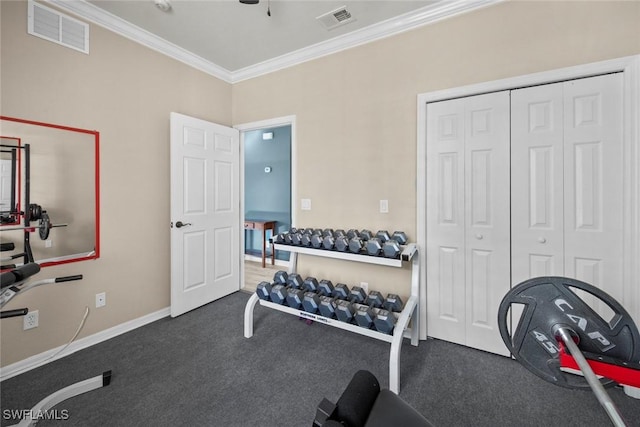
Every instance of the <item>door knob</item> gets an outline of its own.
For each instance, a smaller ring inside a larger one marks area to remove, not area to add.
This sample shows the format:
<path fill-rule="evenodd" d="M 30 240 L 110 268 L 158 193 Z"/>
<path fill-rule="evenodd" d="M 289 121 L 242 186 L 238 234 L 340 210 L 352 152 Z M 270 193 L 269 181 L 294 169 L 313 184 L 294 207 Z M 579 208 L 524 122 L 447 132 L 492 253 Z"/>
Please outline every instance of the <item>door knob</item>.
<path fill-rule="evenodd" d="M 540 237 L 537 239 L 539 243 L 543 244 L 546 243 L 546 238 L 542 237 Z"/>
<path fill-rule="evenodd" d="M 176 227 L 179 228 L 186 226 L 189 226 L 193 224 L 189 223 L 184 223 L 180 221 L 176 222 Z"/>
<path fill-rule="evenodd" d="M 476 234 L 476 239 L 481 240 L 483 239 L 483 235 L 481 234 Z"/>

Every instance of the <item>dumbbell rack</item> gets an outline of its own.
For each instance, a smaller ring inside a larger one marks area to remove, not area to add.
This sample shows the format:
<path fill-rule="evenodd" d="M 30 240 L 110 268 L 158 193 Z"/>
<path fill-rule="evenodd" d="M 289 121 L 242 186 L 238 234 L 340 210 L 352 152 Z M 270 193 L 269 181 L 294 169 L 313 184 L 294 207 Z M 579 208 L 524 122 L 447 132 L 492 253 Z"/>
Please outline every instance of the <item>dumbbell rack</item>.
<path fill-rule="evenodd" d="M 259 302 L 262 306 L 327 325 L 356 333 L 387 342 L 391 344 L 389 362 L 389 389 L 398 395 L 400 388 L 400 359 L 401 347 L 403 338 L 411 338 L 411 345 L 418 346 L 419 340 L 419 267 L 418 246 L 414 244 L 409 244 L 404 247 L 399 259 L 394 259 L 304 247 L 279 244 L 273 244 L 275 250 L 290 251 L 289 269 L 288 274 L 295 274 L 297 267 L 298 254 L 302 254 L 394 267 L 402 267 L 405 262 L 412 262 L 411 294 L 399 315 L 392 335 L 361 327 L 301 310 L 260 299 L 255 293 L 250 297 L 245 308 L 244 319 L 244 335 L 246 339 L 253 336 L 253 320 L 255 304 Z M 413 319 L 412 326 L 409 328 L 409 322 Z"/>

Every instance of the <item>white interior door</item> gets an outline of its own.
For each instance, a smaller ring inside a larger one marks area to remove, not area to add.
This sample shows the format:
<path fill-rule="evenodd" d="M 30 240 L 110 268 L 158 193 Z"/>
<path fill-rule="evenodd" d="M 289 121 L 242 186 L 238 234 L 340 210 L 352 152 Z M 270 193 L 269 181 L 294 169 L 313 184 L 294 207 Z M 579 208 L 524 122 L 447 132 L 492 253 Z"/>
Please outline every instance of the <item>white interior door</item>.
<path fill-rule="evenodd" d="M 622 124 L 623 112 L 623 77 L 621 73 L 600 76 L 564 82 L 564 129 L 565 149 L 564 153 L 565 205 L 564 219 L 565 223 L 565 275 L 582 280 L 604 290 L 618 301 L 624 301 L 623 288 L 623 172 L 624 168 Z"/>
<path fill-rule="evenodd" d="M 622 300 L 623 221 L 622 74 L 612 74 L 516 90 L 512 92 L 512 229 L 513 284 L 517 284 L 531 277 L 550 275 L 560 275 L 579 279 L 604 289 L 618 300 Z"/>
<path fill-rule="evenodd" d="M 427 303 L 427 335 L 436 338 L 458 343 L 465 344 L 465 304 L 465 195 L 464 191 L 465 123 L 464 99 L 458 99 L 427 104 L 426 185 L 426 249 Z"/>
<path fill-rule="evenodd" d="M 514 285 L 533 277 L 556 275 L 560 276 L 564 274 L 564 160 L 563 82 L 515 90 L 511 92 L 512 112 L 511 139 L 511 159 L 513 166 L 511 173 L 511 184 L 512 270 L 512 281 Z"/>
<path fill-rule="evenodd" d="M 176 113 L 171 113 L 171 287 L 171 316 L 175 317 L 238 290 L 240 286 L 239 275 L 240 256 L 239 243 L 240 218 L 239 205 L 239 134 L 237 130 Z"/>
<path fill-rule="evenodd" d="M 510 103 L 508 90 L 466 98 L 465 145 L 465 181 L 466 267 L 466 346 L 505 355 L 509 354 L 500 337 L 497 322 L 497 314 L 500 301 L 510 288 L 510 155 Z"/>
<path fill-rule="evenodd" d="M 509 92 L 500 92 L 466 98 L 432 103 L 427 106 L 427 217 L 426 259 L 427 263 L 427 332 L 429 336 L 501 354 L 507 353 L 497 330 L 497 313 L 499 302 L 510 286 L 509 183 Z"/>

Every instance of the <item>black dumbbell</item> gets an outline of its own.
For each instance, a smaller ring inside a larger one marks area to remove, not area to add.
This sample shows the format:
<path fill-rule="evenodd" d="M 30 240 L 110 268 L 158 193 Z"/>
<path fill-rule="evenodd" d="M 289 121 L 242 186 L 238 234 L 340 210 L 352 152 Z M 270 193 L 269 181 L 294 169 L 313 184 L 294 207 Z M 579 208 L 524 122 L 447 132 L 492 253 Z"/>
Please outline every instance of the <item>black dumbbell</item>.
<path fill-rule="evenodd" d="M 364 303 L 364 304 L 358 306 L 355 313 L 355 320 L 358 325 L 365 328 L 370 328 L 373 326 L 376 315 L 375 309 L 381 308 L 384 302 L 384 298 L 380 292 L 376 291 L 371 291 L 368 295 Z"/>
<path fill-rule="evenodd" d="M 256 289 L 256 293 L 260 299 L 270 301 L 270 295 L 273 284 L 264 280 L 257 285 Z"/>
<path fill-rule="evenodd" d="M 323 240 L 323 249 L 328 250 L 333 250 L 333 249 L 335 245 L 335 237 L 332 235 L 326 235 Z"/>
<path fill-rule="evenodd" d="M 344 287 L 347 285 L 338 284 L 339 288 L 338 292 L 334 294 L 335 287 L 330 280 L 323 279 L 319 283 L 319 292 L 323 294 L 319 297 L 318 309 L 321 315 L 328 318 L 335 318 L 335 302 L 338 298 L 337 295 L 348 295 L 348 288 L 345 292 Z"/>
<path fill-rule="evenodd" d="M 381 255 L 383 248 L 383 243 L 380 238 L 375 237 L 366 241 L 365 246 L 366 253 L 371 256 L 377 256 Z"/>
<path fill-rule="evenodd" d="M 334 288 L 332 292 L 332 296 L 338 299 L 347 300 L 349 296 L 350 292 L 350 291 L 347 285 L 343 283 L 338 283 Z"/>
<path fill-rule="evenodd" d="M 284 304 L 286 300 L 287 294 L 287 286 L 284 284 L 277 283 L 273 284 L 270 293 L 270 300 L 277 304 Z"/>
<path fill-rule="evenodd" d="M 319 291 L 318 292 L 323 294 L 324 295 L 333 296 L 334 288 L 334 286 L 330 280 L 329 280 L 324 279 L 319 282 L 318 287 Z"/>
<path fill-rule="evenodd" d="M 382 253 L 385 257 L 390 258 L 400 258 L 400 254 L 402 251 L 401 245 L 407 245 L 407 234 L 403 231 L 394 231 L 392 236 L 385 241 L 383 241 L 382 249 Z M 385 230 L 377 232 L 379 233 L 375 236 L 383 240 L 388 234 Z"/>
<path fill-rule="evenodd" d="M 347 300 L 350 293 L 349 287 L 343 283 L 338 283 L 333 289 L 331 297 L 322 297 L 320 301 L 320 305 L 319 309 L 322 315 L 329 318 L 333 318 L 337 316 L 337 305 L 340 301 L 344 301 L 350 304 Z"/>
<path fill-rule="evenodd" d="M 273 283 L 270 290 L 269 295 L 271 301 L 277 304 L 282 304 L 286 301 L 287 293 L 287 284 L 289 276 L 287 272 L 283 270 L 279 270 L 274 274 Z"/>
<path fill-rule="evenodd" d="M 283 243 L 287 245 L 291 245 L 293 244 L 292 239 L 293 234 L 291 231 L 284 234 L 284 241 Z"/>
<path fill-rule="evenodd" d="M 403 307 L 403 303 L 401 298 L 396 294 L 388 294 L 384 302 L 383 307 L 387 310 L 395 312 L 399 312 L 402 311 Z"/>
<path fill-rule="evenodd" d="M 333 237 L 337 239 L 338 237 L 342 236 L 346 236 L 346 232 L 342 229 L 338 229 L 333 232 Z"/>
<path fill-rule="evenodd" d="M 304 284 L 304 280 L 302 278 L 299 274 L 293 274 L 288 276 L 287 285 L 286 301 L 288 306 L 295 309 L 299 309 L 301 305 L 304 298 L 305 289 L 303 288 Z"/>
<path fill-rule="evenodd" d="M 311 246 L 316 249 L 321 249 L 323 245 L 323 236 L 314 233 L 311 237 Z"/>
<path fill-rule="evenodd" d="M 349 240 L 347 236 L 346 235 L 342 235 L 342 236 L 337 237 L 335 241 L 335 249 L 341 252 L 345 252 L 350 249 L 349 248 Z"/>
<path fill-rule="evenodd" d="M 302 278 L 298 274 L 290 275 L 285 271 L 281 270 L 275 273 L 274 278 L 274 283 L 271 288 L 270 297 L 271 301 L 277 304 L 283 304 L 286 302 L 288 295 L 288 290 L 293 287 L 301 287 L 303 282 Z"/>
<path fill-rule="evenodd" d="M 380 230 L 376 233 L 375 237 L 377 238 L 383 243 L 391 239 L 391 237 L 387 230 Z"/>
<path fill-rule="evenodd" d="M 312 238 L 312 232 L 306 232 L 310 229 L 307 229 L 303 234 L 300 240 L 300 245 L 305 247 L 309 247 L 312 246 L 311 240 Z"/>
<path fill-rule="evenodd" d="M 333 287 L 330 281 L 322 280 L 320 283 L 324 284 L 321 287 L 315 278 L 311 277 L 306 279 L 305 280 L 304 285 L 305 291 L 302 305 L 304 310 L 311 313 L 315 313 L 319 310 L 320 302 L 320 298 L 324 296 L 331 296 Z M 328 283 L 330 286 L 327 285 L 327 281 Z"/>
<path fill-rule="evenodd" d="M 358 254 L 362 253 L 365 244 L 363 240 L 358 236 L 355 236 L 349 240 L 349 250 L 351 253 Z"/>
<path fill-rule="evenodd" d="M 348 295 L 347 300 L 341 300 L 336 302 L 336 317 L 341 321 L 348 323 L 353 323 L 355 314 L 355 308 L 354 303 L 362 304 L 366 299 L 366 293 L 363 288 L 358 286 L 354 286 L 351 290 Z"/>
<path fill-rule="evenodd" d="M 303 233 L 299 231 L 296 232 L 291 234 L 291 244 L 296 246 L 300 246 L 302 244 L 301 242 L 303 235 Z"/>
<path fill-rule="evenodd" d="M 367 294 L 363 288 L 359 286 L 354 286 L 350 291 L 348 295 L 347 300 L 353 303 L 363 304 L 366 300 L 367 298 Z"/>
<path fill-rule="evenodd" d="M 402 251 L 400 244 L 394 239 L 390 239 L 384 243 L 382 250 L 383 255 L 387 258 L 395 258 L 395 259 L 399 258 Z"/>
<path fill-rule="evenodd" d="M 319 283 L 317 279 L 314 277 L 307 277 L 303 282 L 302 288 L 306 290 L 313 292 L 318 292 L 319 287 Z"/>
<path fill-rule="evenodd" d="M 285 234 L 284 233 L 280 233 L 275 236 L 274 243 L 281 244 L 285 244 L 285 237 L 284 239 Z"/>
<path fill-rule="evenodd" d="M 386 309 L 382 309 L 377 312 L 374 321 L 374 325 L 377 331 L 388 334 L 392 333 L 396 323 L 396 318 L 392 312 Z"/>
<path fill-rule="evenodd" d="M 318 309 L 321 315 L 330 319 L 335 318 L 336 302 L 340 300 L 331 296 L 321 296 L 319 299 Z"/>
<path fill-rule="evenodd" d="M 350 240 L 355 237 L 359 237 L 360 236 L 360 232 L 356 229 L 351 229 L 349 230 L 348 230 L 346 235 L 347 235 L 348 240 Z"/>
<path fill-rule="evenodd" d="M 359 237 L 364 241 L 366 241 L 374 237 L 372 232 L 370 230 L 366 229 L 365 229 L 361 231 Z"/>
<path fill-rule="evenodd" d="M 401 231 L 394 231 L 393 235 L 390 238 L 396 241 L 401 245 L 406 245 L 408 242 L 408 238 L 405 232 Z"/>
<path fill-rule="evenodd" d="M 329 236 L 333 236 L 333 234 L 334 230 L 330 228 L 325 228 L 322 232 L 322 236 L 324 237 Z"/>
<path fill-rule="evenodd" d="M 336 316 L 340 321 L 348 323 L 353 323 L 355 312 L 355 310 L 351 302 L 344 300 L 335 300 L 335 312 Z"/>
<path fill-rule="evenodd" d="M 273 282 L 277 284 L 286 284 L 288 279 L 288 275 L 287 271 L 281 270 L 280 270 L 275 273 L 273 278 Z"/>

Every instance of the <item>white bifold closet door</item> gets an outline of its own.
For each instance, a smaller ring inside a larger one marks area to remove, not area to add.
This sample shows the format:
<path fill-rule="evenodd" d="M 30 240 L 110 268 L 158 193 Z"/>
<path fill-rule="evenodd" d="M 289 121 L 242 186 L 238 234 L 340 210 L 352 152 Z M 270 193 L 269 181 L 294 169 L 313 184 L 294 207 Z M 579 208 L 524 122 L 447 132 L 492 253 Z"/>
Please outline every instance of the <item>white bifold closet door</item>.
<path fill-rule="evenodd" d="M 497 314 L 499 303 L 510 287 L 532 277 L 555 275 L 577 278 L 601 288 L 619 301 L 623 300 L 623 153 L 622 148 L 623 74 L 611 74 L 557 83 L 431 103 L 427 104 L 427 188 L 426 224 L 427 332 L 429 336 L 500 354 L 508 354 L 497 329 Z M 590 302 L 606 319 L 607 309 Z"/>
<path fill-rule="evenodd" d="M 512 91 L 511 153 L 512 157 L 511 201 L 512 219 L 512 264 L 514 285 L 530 277 L 553 275 L 567 276 L 585 281 L 606 291 L 619 301 L 623 299 L 623 221 L 622 74 L 611 74 Z"/>
<path fill-rule="evenodd" d="M 427 106 L 427 270 L 427 323 L 429 336 L 507 355 L 507 351 L 501 340 L 497 327 L 498 303 L 510 287 L 509 194 L 509 91 L 464 98 L 432 103 Z"/>

